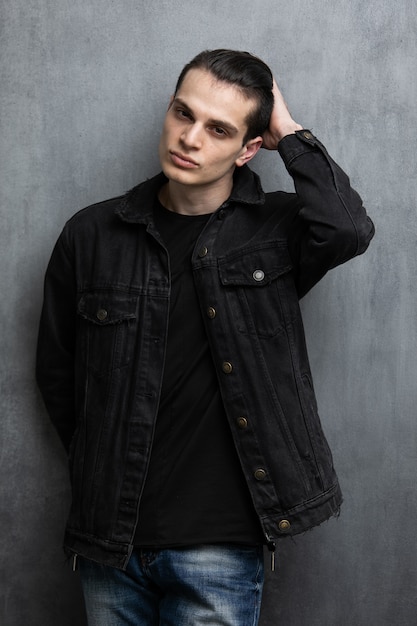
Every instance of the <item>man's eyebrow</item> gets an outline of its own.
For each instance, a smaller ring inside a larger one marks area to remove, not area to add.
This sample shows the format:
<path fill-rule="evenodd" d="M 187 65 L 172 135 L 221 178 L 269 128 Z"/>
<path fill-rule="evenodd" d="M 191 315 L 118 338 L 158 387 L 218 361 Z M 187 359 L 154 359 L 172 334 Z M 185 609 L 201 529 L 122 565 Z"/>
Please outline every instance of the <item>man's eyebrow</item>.
<path fill-rule="evenodd" d="M 211 118 L 209 121 L 210 125 L 214 126 L 218 126 L 227 129 L 230 133 L 235 134 L 239 133 L 239 129 L 229 122 L 223 120 L 219 120 Z M 175 95 L 173 103 L 178 103 L 183 107 L 194 117 L 193 111 L 192 110 L 187 103 L 180 98 Z"/>

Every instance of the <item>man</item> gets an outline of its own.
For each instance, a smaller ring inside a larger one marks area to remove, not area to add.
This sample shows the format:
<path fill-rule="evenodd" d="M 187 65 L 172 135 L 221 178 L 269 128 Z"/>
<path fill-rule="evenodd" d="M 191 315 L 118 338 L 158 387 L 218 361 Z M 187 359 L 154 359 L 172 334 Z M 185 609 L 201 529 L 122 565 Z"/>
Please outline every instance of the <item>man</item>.
<path fill-rule="evenodd" d="M 90 625 L 256 625 L 263 582 L 262 550 L 265 543 L 273 555 L 277 539 L 303 532 L 339 512 L 342 499 L 330 452 L 322 432 L 316 406 L 298 301 L 333 267 L 366 250 L 374 228 L 347 177 L 311 132 L 294 122 L 267 65 L 244 51 L 215 50 L 201 53 L 183 69 L 166 114 L 158 152 L 163 172 L 123 196 L 82 210 L 67 223 L 57 243 L 47 271 L 38 350 L 38 380 L 48 411 L 69 454 L 73 497 L 64 548 L 78 560 Z M 278 151 L 294 181 L 296 193 L 263 193 L 258 177 L 246 166 L 261 147 Z"/>

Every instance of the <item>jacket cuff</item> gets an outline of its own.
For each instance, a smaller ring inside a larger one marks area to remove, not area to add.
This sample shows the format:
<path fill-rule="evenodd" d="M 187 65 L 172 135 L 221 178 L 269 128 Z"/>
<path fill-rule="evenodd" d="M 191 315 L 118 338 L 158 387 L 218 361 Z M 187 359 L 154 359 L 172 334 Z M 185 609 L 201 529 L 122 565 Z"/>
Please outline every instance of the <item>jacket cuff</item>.
<path fill-rule="evenodd" d="M 314 136 L 310 130 L 306 129 L 295 131 L 295 133 L 287 135 L 278 143 L 278 151 L 286 166 L 294 159 L 300 155 L 316 151 L 318 147 L 321 152 L 325 152 L 325 148 L 318 139 Z"/>

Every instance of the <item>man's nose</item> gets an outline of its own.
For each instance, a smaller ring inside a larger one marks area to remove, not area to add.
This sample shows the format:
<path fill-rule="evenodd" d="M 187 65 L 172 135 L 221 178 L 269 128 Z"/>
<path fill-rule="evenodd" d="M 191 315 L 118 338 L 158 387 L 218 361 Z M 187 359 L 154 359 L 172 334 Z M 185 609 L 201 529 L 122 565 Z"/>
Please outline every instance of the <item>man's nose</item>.
<path fill-rule="evenodd" d="M 203 129 L 196 124 L 193 124 L 184 129 L 181 135 L 181 139 L 184 145 L 190 148 L 200 148 L 202 144 L 202 133 Z"/>

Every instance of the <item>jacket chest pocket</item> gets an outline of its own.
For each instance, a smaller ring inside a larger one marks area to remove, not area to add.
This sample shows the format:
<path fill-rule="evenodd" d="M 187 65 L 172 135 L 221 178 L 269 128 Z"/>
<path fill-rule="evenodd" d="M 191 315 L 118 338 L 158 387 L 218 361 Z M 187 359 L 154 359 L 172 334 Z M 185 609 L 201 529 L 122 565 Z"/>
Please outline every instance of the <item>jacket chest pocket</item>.
<path fill-rule="evenodd" d="M 281 332 L 283 328 L 292 318 L 289 294 L 295 294 L 291 273 L 292 265 L 285 241 L 273 241 L 236 251 L 219 259 L 219 274 L 221 283 L 225 290 L 229 310 L 238 331 L 247 334 L 255 334 L 262 337 L 272 337 Z M 295 299 L 298 308 L 298 298 Z"/>
<path fill-rule="evenodd" d="M 80 352 L 81 361 L 88 370 L 100 378 L 117 369 L 125 367 L 129 364 L 132 352 L 136 327 L 137 309 L 137 297 L 126 293 L 109 290 L 102 290 L 83 293 L 78 302 L 77 310 L 79 322 Z"/>

